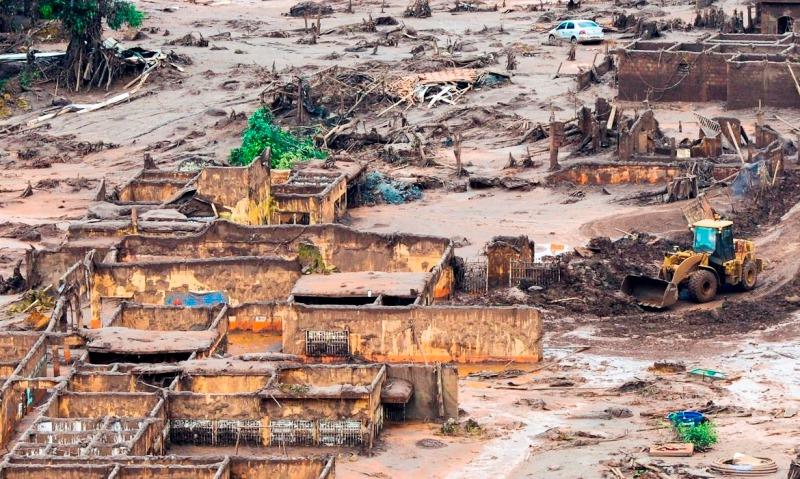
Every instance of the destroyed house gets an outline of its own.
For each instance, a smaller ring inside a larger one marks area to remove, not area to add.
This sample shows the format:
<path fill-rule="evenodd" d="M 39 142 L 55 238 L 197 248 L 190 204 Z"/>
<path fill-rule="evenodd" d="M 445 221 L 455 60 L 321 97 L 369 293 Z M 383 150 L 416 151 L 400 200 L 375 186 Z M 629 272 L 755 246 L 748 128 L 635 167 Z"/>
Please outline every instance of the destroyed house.
<path fill-rule="evenodd" d="M 150 223 L 161 221 L 176 222 L 208 221 L 216 217 L 224 217 L 241 224 L 309 224 L 332 223 L 342 217 L 350 201 L 356 202 L 364 166 L 356 163 L 344 163 L 328 167 L 317 161 L 300 162 L 291 170 L 270 170 L 268 152 L 245 167 L 206 166 L 199 170 L 160 170 L 150 164 L 131 180 L 118 186 L 107 195 L 102 187 L 97 200 L 111 202 L 115 207 L 105 208 L 95 206 L 94 210 L 107 220 L 110 211 L 127 220 L 135 214 L 136 228 L 147 231 L 157 226 Z"/>
<path fill-rule="evenodd" d="M 84 254 L 84 250 L 69 244 L 97 240 L 76 229 L 63 248 L 30 251 L 32 288 L 58 283 L 68 297 L 63 303 L 89 305 L 88 309 L 65 308 L 56 312 L 60 323 L 78 331 L 85 327 L 91 355 L 113 361 L 135 356 L 141 361 L 183 360 L 191 356 L 201 358 L 224 349 L 225 330 L 280 333 L 283 351 L 315 361 L 345 360 L 353 356 L 373 361 L 422 362 L 432 360 L 471 362 L 491 360 L 538 361 L 541 357 L 541 322 L 537 310 L 522 306 L 507 308 L 460 306 L 437 304 L 450 297 L 453 287 L 452 242 L 445 238 L 402 234 L 386 235 L 358 232 L 342 225 L 313 225 L 245 226 L 217 220 L 196 233 L 173 236 L 129 235 L 111 243 L 104 238 L 102 247 Z M 146 330 L 166 331 L 162 336 L 193 338 L 197 341 L 161 340 L 165 349 L 153 343 L 119 341 L 121 337 L 146 337 Z M 197 314 L 196 323 L 183 319 L 166 328 L 145 319 L 125 319 L 153 314 L 162 319 Z M 210 322 L 210 316 L 200 308 L 225 305 L 219 321 Z M 41 271 L 39 266 L 60 267 L 62 278 L 54 271 Z M 131 305 L 119 307 L 124 300 L 143 309 L 134 313 Z M 190 306 L 180 313 L 170 308 Z"/>
<path fill-rule="evenodd" d="M 135 457 L 118 456 L 112 457 L 55 457 L 39 458 L 11 455 L 0 471 L 0 477 L 10 479 L 48 477 L 61 477 L 65 479 L 160 478 L 167 477 L 181 479 L 267 479 L 282 477 L 297 479 L 333 479 L 335 474 L 334 457 L 316 457 L 184 456 L 157 456 Z"/>
<path fill-rule="evenodd" d="M 763 34 L 777 34 L 794 33 L 798 27 L 795 25 L 800 17 L 800 2 L 793 0 L 759 0 L 756 4 L 758 22 L 760 23 L 760 32 Z"/>
<path fill-rule="evenodd" d="M 636 40 L 620 50 L 618 70 L 619 98 L 626 101 L 677 102 L 696 102 L 723 101 L 732 109 L 762 106 L 800 107 L 800 95 L 786 93 L 796 91 L 796 77 L 800 72 L 800 56 L 797 49 L 797 37 L 793 34 L 724 34 L 720 33 L 695 43 L 648 41 Z"/>

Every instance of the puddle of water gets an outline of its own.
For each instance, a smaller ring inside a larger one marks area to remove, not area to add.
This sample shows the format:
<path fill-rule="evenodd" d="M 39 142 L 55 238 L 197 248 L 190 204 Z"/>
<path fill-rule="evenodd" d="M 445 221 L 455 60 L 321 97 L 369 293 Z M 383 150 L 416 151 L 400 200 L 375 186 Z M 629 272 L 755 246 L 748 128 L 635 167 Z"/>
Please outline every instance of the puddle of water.
<path fill-rule="evenodd" d="M 500 478 L 509 477 L 517 467 L 529 457 L 529 446 L 534 440 L 535 436 L 542 433 L 551 428 L 563 425 L 563 421 L 556 417 L 554 413 L 546 414 L 538 412 L 535 418 L 520 416 L 508 413 L 501 413 L 492 419 L 493 423 L 499 420 L 519 421 L 525 424 L 524 428 L 520 431 L 516 431 L 508 437 L 495 439 L 485 444 L 482 448 L 481 453 L 462 468 L 447 475 L 447 479 L 472 479 L 482 477 Z"/>

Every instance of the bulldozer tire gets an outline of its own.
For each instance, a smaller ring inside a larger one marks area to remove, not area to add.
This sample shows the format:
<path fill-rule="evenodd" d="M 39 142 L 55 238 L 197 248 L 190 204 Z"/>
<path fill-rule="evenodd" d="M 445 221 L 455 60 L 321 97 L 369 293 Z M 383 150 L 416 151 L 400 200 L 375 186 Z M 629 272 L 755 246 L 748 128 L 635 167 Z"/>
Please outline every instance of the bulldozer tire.
<path fill-rule="evenodd" d="M 750 260 L 745 260 L 742 267 L 742 276 L 739 285 L 740 289 L 744 291 L 748 291 L 752 290 L 755 286 L 757 281 L 758 270 L 755 263 Z"/>
<path fill-rule="evenodd" d="M 713 300 L 716 295 L 718 287 L 718 282 L 715 275 L 709 271 L 700 269 L 690 274 L 688 285 L 688 291 L 692 299 L 699 303 L 704 303 Z"/>

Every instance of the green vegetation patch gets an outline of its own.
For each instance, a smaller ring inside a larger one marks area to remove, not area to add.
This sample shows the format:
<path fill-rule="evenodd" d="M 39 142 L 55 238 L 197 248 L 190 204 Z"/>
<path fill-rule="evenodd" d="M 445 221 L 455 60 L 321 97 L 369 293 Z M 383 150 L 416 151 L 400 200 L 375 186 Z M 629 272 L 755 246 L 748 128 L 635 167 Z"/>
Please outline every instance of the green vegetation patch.
<path fill-rule="evenodd" d="M 248 121 L 248 125 L 243 134 L 241 147 L 231 150 L 230 165 L 239 166 L 247 166 L 269 146 L 271 154 L 271 167 L 275 169 L 289 169 L 294 163 L 311 159 L 326 159 L 326 153 L 316 148 L 310 138 L 299 138 L 274 123 L 272 115 L 267 108 L 262 107 L 255 111 Z"/>

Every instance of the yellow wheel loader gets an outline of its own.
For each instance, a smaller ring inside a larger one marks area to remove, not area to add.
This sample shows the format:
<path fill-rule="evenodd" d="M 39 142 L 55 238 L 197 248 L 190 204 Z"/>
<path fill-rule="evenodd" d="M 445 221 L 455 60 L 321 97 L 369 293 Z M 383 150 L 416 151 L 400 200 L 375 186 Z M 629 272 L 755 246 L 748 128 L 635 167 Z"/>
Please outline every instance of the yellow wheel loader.
<path fill-rule="evenodd" d="M 758 275 L 763 269 L 763 261 L 755 256 L 755 246 L 752 241 L 733 238 L 732 221 L 706 219 L 696 222 L 691 228 L 694 234 L 692 250 L 671 252 L 666 254 L 657 278 L 633 275 L 628 275 L 624 280 L 621 288 L 624 293 L 634 296 L 641 305 L 656 308 L 666 308 L 678 302 L 680 291 L 686 291 L 692 300 L 701 303 L 713 300 L 719 288 L 724 285 L 734 286 L 745 291 L 753 289 L 756 284 Z"/>

